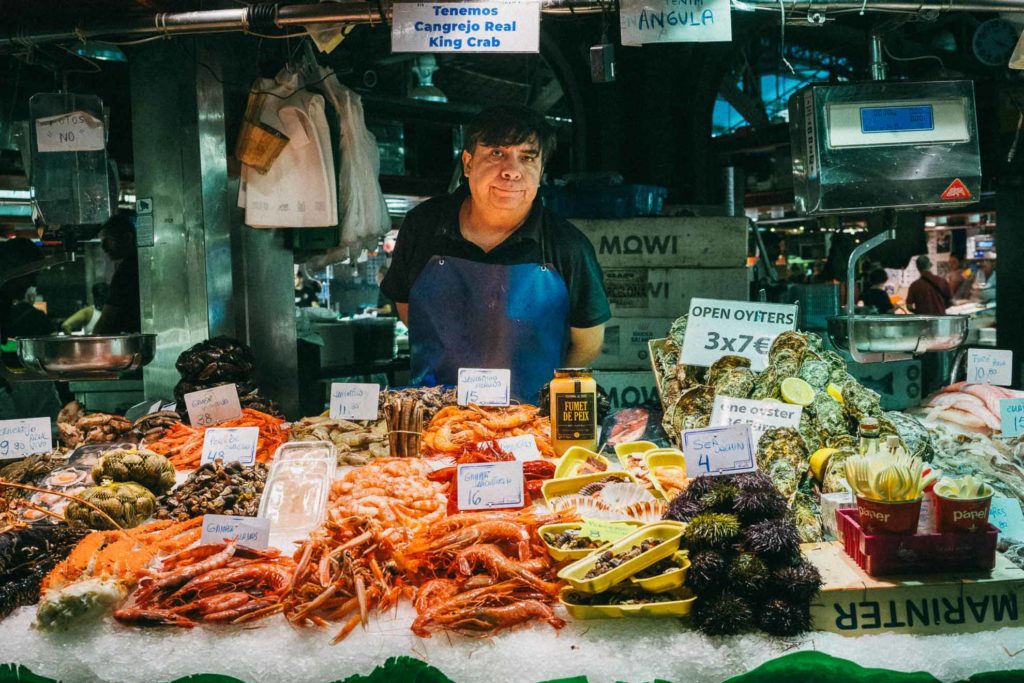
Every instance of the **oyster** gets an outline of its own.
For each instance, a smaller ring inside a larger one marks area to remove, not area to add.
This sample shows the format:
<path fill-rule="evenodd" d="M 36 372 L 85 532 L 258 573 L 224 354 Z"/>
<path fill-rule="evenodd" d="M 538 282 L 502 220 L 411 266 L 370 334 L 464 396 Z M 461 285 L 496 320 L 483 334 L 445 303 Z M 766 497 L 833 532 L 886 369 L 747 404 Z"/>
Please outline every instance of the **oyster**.
<path fill-rule="evenodd" d="M 746 399 L 750 396 L 755 384 L 755 374 L 747 367 L 737 367 L 723 371 L 718 375 L 713 386 L 717 395 L 721 395 Z"/>
<path fill-rule="evenodd" d="M 804 410 L 801 414 L 798 430 L 806 448 L 808 453 L 813 453 L 821 447 L 821 436 L 809 411 Z"/>
<path fill-rule="evenodd" d="M 709 425 L 714 401 L 714 391 L 711 387 L 703 386 L 698 386 L 683 391 L 678 398 L 665 413 L 663 421 L 666 431 L 678 443 L 680 435 L 684 430 L 702 428 Z"/>
<path fill-rule="evenodd" d="M 776 369 L 776 373 L 780 381 L 785 378 L 797 376 L 800 368 L 802 355 L 794 351 L 787 349 L 782 349 L 776 355 L 772 357 L 771 366 Z"/>
<path fill-rule="evenodd" d="M 798 488 L 801 476 L 799 471 L 795 465 L 789 461 L 784 459 L 779 459 L 770 463 L 763 470 L 772 481 L 775 486 L 787 501 L 795 494 Z"/>
<path fill-rule="evenodd" d="M 782 379 L 778 374 L 777 368 L 773 365 L 769 365 L 762 373 L 755 378 L 754 386 L 750 396 L 751 399 L 762 400 L 773 398 L 777 400 L 780 396 L 780 387 Z"/>
<path fill-rule="evenodd" d="M 859 421 L 865 417 L 881 417 L 880 395 L 855 381 L 848 381 L 842 385 L 843 407 L 850 416 Z"/>
<path fill-rule="evenodd" d="M 828 364 L 830 373 L 830 382 L 835 383 L 840 385 L 844 383 L 848 377 L 847 372 L 847 365 L 845 360 L 836 352 L 826 349 L 823 353 L 823 360 Z"/>
<path fill-rule="evenodd" d="M 747 358 L 735 355 L 724 355 L 714 362 L 707 371 L 706 383 L 712 386 L 716 385 L 719 379 L 726 371 L 737 368 L 750 368 L 752 362 Z"/>
<path fill-rule="evenodd" d="M 848 433 L 830 437 L 825 440 L 825 445 L 830 448 L 847 449 L 857 451 L 859 447 L 859 438 Z"/>
<path fill-rule="evenodd" d="M 843 406 L 826 392 L 818 392 L 809 408 L 814 414 L 814 419 L 822 438 L 826 440 L 830 437 L 844 435 L 849 433 L 845 416 L 843 412 Z"/>
<path fill-rule="evenodd" d="M 848 458 L 858 454 L 857 448 L 841 447 L 830 458 L 826 467 L 822 481 L 822 493 L 843 492 L 848 490 L 845 468 L 845 462 Z"/>
<path fill-rule="evenodd" d="M 779 427 L 766 431 L 758 441 L 757 450 L 757 460 L 760 468 L 766 471 L 768 465 L 774 461 L 780 459 L 786 460 L 801 471 L 807 470 L 809 462 L 809 455 L 802 438 L 797 430 L 789 427 Z"/>
<path fill-rule="evenodd" d="M 805 354 L 805 359 L 798 372 L 798 377 L 805 381 L 817 390 L 820 391 L 826 388 L 830 378 L 830 371 L 827 363 L 819 360 L 807 360 Z"/>
<path fill-rule="evenodd" d="M 797 493 L 792 505 L 795 521 L 801 543 L 814 543 L 823 541 L 824 539 L 821 523 L 820 509 L 813 496 L 801 491 Z"/>
<path fill-rule="evenodd" d="M 824 350 L 824 344 L 821 336 L 815 333 L 809 332 L 804 334 L 807 342 L 807 353 L 813 352 L 816 355 L 820 357 Z"/>
<path fill-rule="evenodd" d="M 930 433 L 918 419 L 905 413 L 894 411 L 884 413 L 884 419 L 892 423 L 904 444 L 908 453 L 925 461 L 929 462 L 936 456 Z"/>
<path fill-rule="evenodd" d="M 783 351 L 789 351 L 795 355 L 798 365 L 808 345 L 807 336 L 801 332 L 795 331 L 788 331 L 780 333 L 774 340 L 769 350 L 769 363 L 775 364 L 777 355 Z"/>
<path fill-rule="evenodd" d="M 670 328 L 668 335 L 669 339 L 673 341 L 680 349 L 682 348 L 688 320 L 688 315 L 683 315 L 674 321 Z"/>

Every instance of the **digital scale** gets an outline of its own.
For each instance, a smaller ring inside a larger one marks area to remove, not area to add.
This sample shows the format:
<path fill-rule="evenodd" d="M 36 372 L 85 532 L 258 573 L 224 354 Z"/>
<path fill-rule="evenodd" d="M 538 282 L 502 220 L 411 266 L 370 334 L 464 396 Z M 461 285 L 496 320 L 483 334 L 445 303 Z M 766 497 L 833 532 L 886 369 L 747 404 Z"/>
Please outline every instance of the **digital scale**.
<path fill-rule="evenodd" d="M 969 81 L 881 82 L 836 85 L 818 84 L 807 85 L 792 96 L 789 105 L 795 199 L 798 212 L 809 215 L 903 207 L 953 207 L 977 202 L 981 188 L 981 167 L 973 83 Z"/>

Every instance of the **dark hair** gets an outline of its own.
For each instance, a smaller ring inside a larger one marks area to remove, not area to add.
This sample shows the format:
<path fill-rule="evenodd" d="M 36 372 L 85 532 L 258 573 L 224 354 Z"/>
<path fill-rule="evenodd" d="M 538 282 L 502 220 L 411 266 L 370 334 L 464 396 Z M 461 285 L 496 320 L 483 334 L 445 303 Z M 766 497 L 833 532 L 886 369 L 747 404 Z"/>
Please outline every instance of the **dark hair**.
<path fill-rule="evenodd" d="M 112 238 L 129 240 L 132 245 L 135 245 L 136 236 L 135 227 L 132 221 L 127 215 L 120 213 L 116 213 L 107 220 L 103 225 L 100 232 L 109 234 Z"/>
<path fill-rule="evenodd" d="M 885 270 L 881 268 L 875 268 L 868 274 L 869 284 L 872 286 L 884 283 L 888 280 L 888 276 Z"/>
<path fill-rule="evenodd" d="M 920 272 L 922 272 L 930 269 L 933 264 L 930 259 L 927 255 L 920 255 L 915 259 L 916 266 Z"/>
<path fill-rule="evenodd" d="M 516 105 L 502 105 L 484 109 L 470 122 L 466 131 L 463 148 L 472 154 L 478 144 L 496 147 L 518 145 L 536 139 L 542 163 L 546 163 L 556 148 L 556 137 L 554 129 L 548 124 L 543 115 L 528 107 Z"/>

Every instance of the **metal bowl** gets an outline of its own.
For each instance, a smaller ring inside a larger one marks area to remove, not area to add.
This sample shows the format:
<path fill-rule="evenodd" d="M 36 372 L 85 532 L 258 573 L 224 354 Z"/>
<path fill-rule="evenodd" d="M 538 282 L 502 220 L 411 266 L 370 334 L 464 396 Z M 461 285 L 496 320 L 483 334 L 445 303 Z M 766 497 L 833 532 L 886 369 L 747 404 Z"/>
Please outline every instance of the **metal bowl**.
<path fill-rule="evenodd" d="M 853 317 L 853 335 L 856 342 L 856 351 L 863 352 L 908 353 L 915 354 L 956 349 L 964 343 L 968 334 L 968 316 L 896 315 L 859 315 Z M 844 350 L 850 351 L 848 315 L 828 317 L 828 332 L 834 344 Z"/>
<path fill-rule="evenodd" d="M 55 336 L 24 338 L 18 339 L 18 355 L 21 362 L 27 369 L 63 380 L 78 379 L 106 379 L 138 369 L 152 361 L 155 354 L 156 334 L 132 334 L 112 336 Z"/>

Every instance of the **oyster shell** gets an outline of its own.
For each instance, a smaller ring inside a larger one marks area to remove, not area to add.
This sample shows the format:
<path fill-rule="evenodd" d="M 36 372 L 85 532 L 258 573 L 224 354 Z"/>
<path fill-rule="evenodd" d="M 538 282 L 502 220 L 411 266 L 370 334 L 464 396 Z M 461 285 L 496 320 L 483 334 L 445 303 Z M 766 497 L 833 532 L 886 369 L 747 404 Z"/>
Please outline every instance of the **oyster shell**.
<path fill-rule="evenodd" d="M 819 507 L 813 496 L 801 491 L 797 493 L 792 505 L 794 519 L 799 535 L 801 543 L 816 543 L 824 540 Z"/>
<path fill-rule="evenodd" d="M 842 385 L 843 407 L 850 416 L 859 421 L 865 417 L 881 417 L 880 395 L 855 381 L 849 381 Z"/>
<path fill-rule="evenodd" d="M 805 359 L 798 372 L 797 376 L 805 381 L 817 390 L 820 391 L 826 388 L 829 382 L 830 376 L 829 366 L 826 362 L 818 360 L 807 360 L 805 354 Z"/>
<path fill-rule="evenodd" d="M 859 447 L 859 438 L 848 433 L 830 437 L 825 440 L 825 446 L 832 448 L 843 449 L 849 449 L 855 451 L 857 451 Z"/>
<path fill-rule="evenodd" d="M 608 483 L 598 494 L 599 499 L 610 508 L 618 512 L 623 512 L 625 508 L 636 503 L 656 500 L 645 487 L 639 484 L 629 482 L 625 483 Z"/>
<path fill-rule="evenodd" d="M 776 460 L 782 459 L 787 461 L 802 471 L 807 469 L 809 462 L 809 454 L 798 431 L 790 427 L 779 427 L 766 431 L 758 441 L 757 450 L 757 461 L 760 468 L 767 471 L 769 465 Z"/>
<path fill-rule="evenodd" d="M 782 495 L 782 496 L 788 500 L 795 494 L 798 488 L 800 479 L 800 471 L 790 461 L 783 459 L 778 459 L 768 464 L 767 468 L 762 468 Z"/>
<path fill-rule="evenodd" d="M 826 349 L 823 353 L 823 359 L 828 364 L 830 373 L 830 382 L 840 385 L 846 381 L 847 377 L 847 365 L 845 360 L 836 352 Z"/>
<path fill-rule="evenodd" d="M 801 414 L 798 430 L 806 448 L 808 453 L 813 453 L 821 447 L 822 443 L 821 436 L 813 418 L 806 409 Z"/>
<path fill-rule="evenodd" d="M 663 518 L 667 508 L 667 502 L 659 500 L 651 500 L 634 503 L 624 508 L 623 513 L 626 517 L 640 521 L 646 524 L 659 521 Z"/>
<path fill-rule="evenodd" d="M 780 381 L 785 378 L 797 376 L 801 365 L 801 360 L 802 354 L 796 352 L 789 349 L 782 349 L 771 359 L 771 366 L 775 368 L 778 377 Z"/>
<path fill-rule="evenodd" d="M 814 420 L 823 439 L 848 434 L 849 432 L 842 405 L 826 392 L 819 392 L 809 407 L 814 414 Z"/>
<path fill-rule="evenodd" d="M 751 399 L 762 400 L 773 398 L 778 399 L 780 396 L 780 387 L 782 379 L 778 373 L 777 367 L 773 365 L 769 365 L 762 373 L 755 378 L 754 386 L 750 396 Z"/>
<path fill-rule="evenodd" d="M 858 454 L 858 450 L 854 448 L 843 447 L 838 449 L 831 457 L 826 467 L 822 482 L 822 489 L 823 493 L 843 492 L 848 490 L 845 468 L 845 462 L 848 458 Z"/>
<path fill-rule="evenodd" d="M 747 367 L 737 367 L 723 371 L 718 375 L 717 380 L 713 386 L 717 395 L 727 396 L 746 399 L 750 396 L 755 384 L 755 374 Z"/>
<path fill-rule="evenodd" d="M 737 368 L 750 368 L 752 362 L 747 358 L 735 355 L 726 355 L 721 357 L 713 363 L 707 371 L 706 380 L 707 385 L 715 386 L 720 378 L 728 371 Z"/>
<path fill-rule="evenodd" d="M 909 453 L 929 463 L 935 457 L 935 451 L 930 432 L 917 418 L 902 412 L 891 411 L 884 413 L 884 418 L 892 423 Z"/>
<path fill-rule="evenodd" d="M 777 355 L 784 350 L 792 352 L 795 355 L 798 365 L 801 360 L 804 353 L 808 346 L 807 336 L 803 333 L 796 331 L 788 331 L 780 333 L 774 340 L 769 350 L 769 363 L 775 364 Z"/>
<path fill-rule="evenodd" d="M 668 336 L 680 349 L 682 348 L 688 320 L 688 315 L 683 315 L 674 321 L 669 330 Z"/>

